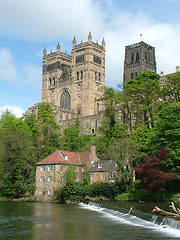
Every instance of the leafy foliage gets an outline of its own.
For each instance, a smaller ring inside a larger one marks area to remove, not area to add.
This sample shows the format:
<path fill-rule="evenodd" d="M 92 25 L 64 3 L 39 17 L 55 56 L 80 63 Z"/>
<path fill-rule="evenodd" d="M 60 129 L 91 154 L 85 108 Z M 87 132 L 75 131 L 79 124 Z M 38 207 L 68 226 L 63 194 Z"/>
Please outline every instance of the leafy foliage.
<path fill-rule="evenodd" d="M 170 155 L 168 159 L 164 160 L 162 160 L 162 162 L 169 170 L 178 174 L 180 174 L 180 102 L 176 103 L 173 103 L 162 109 L 159 113 L 159 118 L 155 124 L 154 128 L 151 131 L 148 137 L 147 142 L 144 149 L 148 152 L 148 151 L 152 153 L 153 154 L 155 154 L 157 149 L 163 150 L 161 149 L 165 148 L 168 150 Z"/>
<path fill-rule="evenodd" d="M 173 179 L 177 179 L 178 177 L 176 174 L 164 172 L 162 169 L 163 169 L 162 163 L 157 159 L 153 156 L 149 157 L 150 156 L 145 156 L 144 159 L 144 163 L 139 164 L 135 169 L 136 174 L 138 179 L 142 180 L 143 184 L 143 186 L 142 191 L 146 193 L 157 192 L 162 192 L 167 190 L 165 189 L 169 187 L 168 186 Z"/>
<path fill-rule="evenodd" d="M 124 93 L 129 103 L 129 110 L 131 114 L 131 120 L 133 116 L 135 125 L 139 126 L 137 125 L 144 123 L 150 128 L 154 127 L 153 126 L 158 107 L 158 100 L 160 96 L 160 84 L 159 80 L 160 76 L 157 74 L 153 72 L 146 72 L 142 73 L 139 73 L 137 77 L 129 81 L 125 87 L 125 89 Z"/>
<path fill-rule="evenodd" d="M 167 75 L 166 80 L 164 86 L 162 90 L 162 96 L 165 101 L 170 103 L 179 102 L 180 102 L 180 72 L 178 72 L 173 74 Z"/>

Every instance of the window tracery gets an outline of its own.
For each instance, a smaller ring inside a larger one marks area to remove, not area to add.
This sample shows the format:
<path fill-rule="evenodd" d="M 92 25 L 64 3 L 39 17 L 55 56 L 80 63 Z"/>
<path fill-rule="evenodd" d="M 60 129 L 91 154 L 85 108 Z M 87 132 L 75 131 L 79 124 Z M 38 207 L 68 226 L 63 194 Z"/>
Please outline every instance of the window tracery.
<path fill-rule="evenodd" d="M 64 90 L 61 95 L 60 102 L 60 107 L 64 109 L 70 110 L 71 98 L 69 92 L 66 90 Z"/>

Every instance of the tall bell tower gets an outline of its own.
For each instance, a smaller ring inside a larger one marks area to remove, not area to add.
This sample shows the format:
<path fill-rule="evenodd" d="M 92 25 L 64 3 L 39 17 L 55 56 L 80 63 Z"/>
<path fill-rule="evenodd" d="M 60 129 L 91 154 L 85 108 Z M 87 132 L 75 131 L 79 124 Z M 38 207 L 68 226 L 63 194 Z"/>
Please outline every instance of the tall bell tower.
<path fill-rule="evenodd" d="M 125 51 L 124 70 L 123 85 L 124 85 L 130 80 L 137 76 L 137 74 L 147 71 L 151 71 L 156 72 L 156 67 L 155 52 L 155 48 L 149 45 L 142 41 L 141 42 L 131 45 L 125 47 Z"/>
<path fill-rule="evenodd" d="M 90 31 L 88 37 L 88 42 L 81 42 L 80 44 L 76 44 L 76 40 L 74 37 L 71 55 L 72 57 L 72 75 L 73 81 L 75 85 L 74 87 L 75 91 L 75 99 L 77 108 L 77 112 L 83 117 L 90 115 L 95 115 L 95 108 L 97 108 L 96 104 L 96 100 L 102 95 L 105 87 L 105 43 L 104 38 L 101 45 L 92 41 L 92 36 Z"/>

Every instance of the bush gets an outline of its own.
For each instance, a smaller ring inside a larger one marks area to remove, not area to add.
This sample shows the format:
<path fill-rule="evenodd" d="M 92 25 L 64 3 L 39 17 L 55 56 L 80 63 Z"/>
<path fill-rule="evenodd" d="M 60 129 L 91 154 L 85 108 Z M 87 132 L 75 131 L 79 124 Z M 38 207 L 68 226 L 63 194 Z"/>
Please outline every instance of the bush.
<path fill-rule="evenodd" d="M 132 200 L 132 194 L 130 193 L 124 193 L 116 195 L 115 200 L 118 201 L 125 201 Z"/>
<path fill-rule="evenodd" d="M 119 192 L 119 188 L 117 184 L 113 183 L 112 184 L 104 183 L 94 183 L 90 185 L 85 185 L 84 183 L 78 182 L 76 183 L 67 183 L 64 187 L 59 190 L 57 199 L 61 202 L 65 202 L 69 200 L 72 201 L 77 201 L 85 199 L 86 196 L 97 198 L 104 197 L 112 200 Z"/>

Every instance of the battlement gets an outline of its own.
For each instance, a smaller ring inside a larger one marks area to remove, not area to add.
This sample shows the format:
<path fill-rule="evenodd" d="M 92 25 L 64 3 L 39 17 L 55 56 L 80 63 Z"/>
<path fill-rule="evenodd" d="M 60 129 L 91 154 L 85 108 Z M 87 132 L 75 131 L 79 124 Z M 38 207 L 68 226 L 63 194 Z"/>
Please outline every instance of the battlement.
<path fill-rule="evenodd" d="M 88 41 L 86 42 L 81 42 L 80 44 L 76 44 L 75 47 L 76 48 L 78 48 L 86 46 L 90 44 L 94 46 L 102 49 L 103 51 L 103 46 L 101 45 L 97 42 L 93 42 L 89 43 Z"/>
<path fill-rule="evenodd" d="M 126 46 L 126 48 L 125 46 L 126 50 L 131 50 L 129 49 L 137 48 L 141 46 L 145 46 L 144 47 L 152 50 L 155 48 L 146 43 L 142 41 L 141 42 Z"/>

